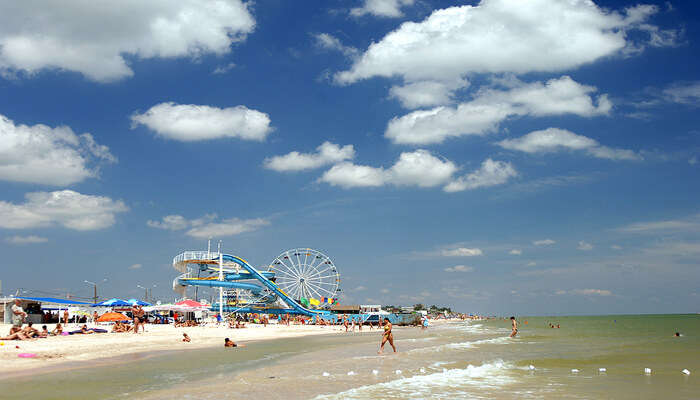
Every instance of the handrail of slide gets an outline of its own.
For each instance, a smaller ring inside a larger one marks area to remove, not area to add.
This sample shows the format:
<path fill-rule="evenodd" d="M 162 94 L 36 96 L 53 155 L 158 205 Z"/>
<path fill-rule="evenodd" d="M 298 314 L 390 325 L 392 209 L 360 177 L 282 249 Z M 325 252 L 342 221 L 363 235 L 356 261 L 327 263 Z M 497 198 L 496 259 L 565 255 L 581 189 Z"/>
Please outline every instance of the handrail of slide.
<path fill-rule="evenodd" d="M 235 256 L 224 254 L 222 256 L 223 260 L 235 262 L 245 269 L 250 273 L 259 281 L 278 296 L 282 298 L 286 304 L 296 311 L 309 316 L 313 316 L 323 314 L 323 311 L 310 310 L 304 307 L 281 290 L 280 290 L 278 286 L 272 282 L 251 266 L 244 260 Z"/>

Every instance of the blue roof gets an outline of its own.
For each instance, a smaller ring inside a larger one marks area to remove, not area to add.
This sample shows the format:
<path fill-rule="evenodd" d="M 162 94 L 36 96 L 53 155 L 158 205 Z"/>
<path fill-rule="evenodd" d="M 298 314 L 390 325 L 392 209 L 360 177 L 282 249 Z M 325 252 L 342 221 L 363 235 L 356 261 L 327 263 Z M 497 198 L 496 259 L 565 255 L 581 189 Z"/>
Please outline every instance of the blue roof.
<path fill-rule="evenodd" d="M 65 304 L 83 304 L 87 305 L 92 303 L 81 302 L 77 301 L 64 299 L 45 297 L 17 297 L 18 299 L 35 301 L 48 303 Z"/>

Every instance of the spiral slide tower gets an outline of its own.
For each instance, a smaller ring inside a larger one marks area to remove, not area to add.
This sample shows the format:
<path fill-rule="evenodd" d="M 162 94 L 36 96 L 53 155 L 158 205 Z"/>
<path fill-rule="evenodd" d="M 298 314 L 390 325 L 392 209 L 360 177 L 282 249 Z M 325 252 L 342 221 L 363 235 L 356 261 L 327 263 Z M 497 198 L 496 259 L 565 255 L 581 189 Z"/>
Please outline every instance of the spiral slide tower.
<path fill-rule="evenodd" d="M 242 258 L 232 255 L 207 251 L 186 251 L 173 258 L 173 267 L 182 273 L 173 280 L 173 289 L 183 297 L 188 286 L 221 288 L 220 303 L 212 305 L 212 310 L 221 310 L 225 312 L 254 312 L 303 314 L 309 316 L 316 316 L 330 313 L 322 308 L 325 302 L 321 302 L 321 309 L 312 309 L 308 303 L 308 298 L 329 299 L 336 299 L 341 291 L 339 287 L 340 277 L 336 266 L 326 255 L 316 250 L 305 248 L 296 248 L 282 253 L 269 266 L 267 271 L 258 271 Z"/>

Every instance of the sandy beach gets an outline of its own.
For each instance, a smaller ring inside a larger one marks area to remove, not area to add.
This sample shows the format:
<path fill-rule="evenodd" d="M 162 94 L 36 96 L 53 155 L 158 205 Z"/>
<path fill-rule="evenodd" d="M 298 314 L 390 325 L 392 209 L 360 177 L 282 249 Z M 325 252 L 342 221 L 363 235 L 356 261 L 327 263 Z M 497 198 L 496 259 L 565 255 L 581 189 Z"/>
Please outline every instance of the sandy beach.
<path fill-rule="evenodd" d="M 283 325 L 269 324 L 266 328 L 262 325 L 248 324 L 242 329 L 232 329 L 222 326 L 176 327 L 172 325 L 146 325 L 146 332 L 137 334 L 129 333 L 107 333 L 84 335 L 79 334 L 24 341 L 0 341 L 0 376 L 10 372 L 19 372 L 48 367 L 59 367 L 63 364 L 71 364 L 138 353 L 223 346 L 223 340 L 227 337 L 238 343 L 254 341 L 296 337 L 313 335 L 336 334 L 344 333 L 345 329 L 339 326 Z M 0 324 L 0 334 L 6 335 L 12 325 Z M 83 324 L 69 324 L 66 331 L 78 329 Z M 187 333 L 192 340 L 188 343 L 182 342 L 183 332 Z M 34 358 L 22 358 L 17 355 L 24 353 L 36 354 Z M 111 329 L 110 324 L 96 326 L 105 329 Z M 49 331 L 54 328 L 55 324 L 47 324 Z"/>

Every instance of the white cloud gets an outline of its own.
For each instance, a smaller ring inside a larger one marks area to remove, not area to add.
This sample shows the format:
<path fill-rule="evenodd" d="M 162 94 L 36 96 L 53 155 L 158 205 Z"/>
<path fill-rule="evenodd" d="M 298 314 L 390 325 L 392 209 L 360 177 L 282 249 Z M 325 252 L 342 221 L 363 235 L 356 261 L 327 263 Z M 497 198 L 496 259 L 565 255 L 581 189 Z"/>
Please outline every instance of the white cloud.
<path fill-rule="evenodd" d="M 690 82 L 678 82 L 671 85 L 663 90 L 663 95 L 666 100 L 677 103 L 698 106 L 700 106 L 700 81 L 694 81 Z"/>
<path fill-rule="evenodd" d="M 488 187 L 506 183 L 512 177 L 517 176 L 517 172 L 510 163 L 501 161 L 494 161 L 489 158 L 482 163 L 481 167 L 477 170 L 464 176 L 458 178 L 444 187 L 444 191 L 449 192 L 455 192 L 476 189 L 482 187 Z"/>
<path fill-rule="evenodd" d="M 111 226 L 115 223 L 115 214 L 129 210 L 122 201 L 115 201 L 108 197 L 86 195 L 70 190 L 49 192 L 32 192 L 25 195 L 26 202 L 19 204 L 0 201 L 0 228 L 21 229 L 59 225 L 69 229 L 84 231 L 102 229 Z"/>
<path fill-rule="evenodd" d="M 350 163 L 342 163 L 334 166 L 323 174 L 320 181 L 346 188 L 357 187 L 375 187 L 389 184 L 400 186 L 432 187 L 445 184 L 458 169 L 450 160 L 443 160 L 424 150 L 420 149 L 413 152 L 402 152 L 396 163 L 388 169 L 357 165 Z"/>
<path fill-rule="evenodd" d="M 469 85 L 468 81 L 462 79 L 453 82 L 435 81 L 422 81 L 409 83 L 402 85 L 395 85 L 390 88 L 390 97 L 399 100 L 402 106 L 410 109 L 448 104 L 452 102 L 455 90 L 464 88 Z"/>
<path fill-rule="evenodd" d="M 128 267 L 129 269 L 133 270 L 137 269 L 141 269 L 142 268 L 142 264 L 138 263 L 136 264 L 134 264 Z"/>
<path fill-rule="evenodd" d="M 363 0 L 363 3 L 361 7 L 353 8 L 350 11 L 350 15 L 357 17 L 369 14 L 377 17 L 396 18 L 403 16 L 402 7 L 413 5 L 415 0 Z"/>
<path fill-rule="evenodd" d="M 621 246 L 617 245 L 611 245 L 610 248 L 614 250 L 622 250 L 623 248 Z"/>
<path fill-rule="evenodd" d="M 441 251 L 441 255 L 445 257 L 464 257 L 479 256 L 483 255 L 483 251 L 478 248 L 470 248 L 458 247 L 460 248 L 449 249 L 445 249 Z"/>
<path fill-rule="evenodd" d="M 579 241 L 577 249 L 580 250 L 585 251 L 589 251 L 593 249 L 593 247 L 591 244 L 584 241 Z"/>
<path fill-rule="evenodd" d="M 582 150 L 595 157 L 616 160 L 640 160 L 641 156 L 630 150 L 609 148 L 601 145 L 595 140 L 563 129 L 553 128 L 531 132 L 519 138 L 502 140 L 496 144 L 506 149 L 522 151 L 529 153 L 541 153 L 554 152 L 562 150 Z"/>
<path fill-rule="evenodd" d="M 35 244 L 48 242 L 49 239 L 33 235 L 25 236 L 20 236 L 14 235 L 16 236 L 8 237 L 4 240 L 8 243 L 16 245 Z"/>
<path fill-rule="evenodd" d="M 352 58 L 357 57 L 360 53 L 358 49 L 350 46 L 344 46 L 340 40 L 334 36 L 326 33 L 314 34 L 315 44 L 319 47 L 323 49 L 330 50 L 335 50 L 340 52 L 347 57 Z"/>
<path fill-rule="evenodd" d="M 496 131 L 500 123 L 511 117 L 522 116 L 533 116 L 537 117 L 570 114 L 588 117 L 608 114 L 613 106 L 606 95 L 600 95 L 594 100 L 592 96 L 596 88 L 577 83 L 568 76 L 563 76 L 546 82 L 523 83 L 517 80 L 508 83 L 510 87 L 504 90 L 489 88 L 479 90 L 472 100 L 460 104 L 455 107 L 442 106 L 426 110 L 418 110 L 399 117 L 395 117 L 389 121 L 384 136 L 396 144 L 423 144 L 440 143 L 449 138 L 470 135 L 482 135 Z"/>
<path fill-rule="evenodd" d="M 636 223 L 615 229 L 618 231 L 625 233 L 648 234 L 666 233 L 691 232 L 700 231 L 700 213 L 683 219 L 668 220 Z"/>
<path fill-rule="evenodd" d="M 242 40 L 254 29 L 255 23 L 246 3 L 236 0 L 202 2 L 194 0 L 182 0 L 175 2 L 164 0 L 124 0 L 118 2 L 98 0 L 86 2 L 45 2 L 39 6 L 34 2 L 0 2 L 0 72 L 7 74 L 23 72 L 31 75 L 45 68 L 79 72 L 92 80 L 104 82 L 117 80 L 134 75 L 127 59 L 141 59 L 187 57 L 195 58 L 210 53 L 220 55 L 229 52 L 231 44 Z"/>
<path fill-rule="evenodd" d="M 384 294 L 388 294 L 390 292 L 389 289 L 383 288 L 385 289 L 381 289 L 380 292 L 380 293 Z"/>
<path fill-rule="evenodd" d="M 470 266 L 461 265 L 457 265 L 453 267 L 448 267 L 444 269 L 444 271 L 449 272 L 473 272 L 474 268 Z"/>
<path fill-rule="evenodd" d="M 237 66 L 234 62 L 230 62 L 229 64 L 217 66 L 212 73 L 215 74 L 225 74 Z"/>
<path fill-rule="evenodd" d="M 557 242 L 551 239 L 544 239 L 542 240 L 538 240 L 533 242 L 534 245 L 539 246 L 547 246 L 552 245 L 556 243 Z"/>
<path fill-rule="evenodd" d="M 15 123 L 7 117 L 0 115 L 0 180 L 43 184 L 61 186 L 73 184 L 98 175 L 97 163 L 101 161 L 111 163 L 116 162 L 116 158 L 111 154 L 106 146 L 97 144 L 88 132 L 78 136 L 68 126 L 61 126 L 54 128 L 41 124 L 30 126 Z"/>
<path fill-rule="evenodd" d="M 436 10 L 422 22 L 406 22 L 379 41 L 372 43 L 364 54 L 348 70 L 336 74 L 336 80 L 341 83 L 351 83 L 376 76 L 387 77 L 400 77 L 409 82 L 428 80 L 456 79 L 468 74 L 485 73 L 504 73 L 552 72 L 568 70 L 591 63 L 604 57 L 623 53 L 626 48 L 640 49 L 642 40 L 651 43 L 654 25 L 642 24 L 658 10 L 656 6 L 640 5 L 628 8 L 622 13 L 599 8 L 591 1 L 578 0 L 553 2 L 549 0 L 483 0 L 476 6 L 459 6 Z M 631 29 L 639 29 L 647 34 L 645 38 L 635 41 L 627 34 Z M 655 40 L 656 44 L 663 45 L 663 41 Z M 666 39 L 669 31 L 663 31 Z"/>
<path fill-rule="evenodd" d="M 569 292 L 569 293 L 578 295 L 593 296 L 609 296 L 613 294 L 610 290 L 594 289 L 576 289 Z"/>
<path fill-rule="evenodd" d="M 169 215 L 164 217 L 163 216 L 162 221 L 147 220 L 147 226 L 155 228 L 169 230 L 181 230 L 186 228 L 189 226 L 189 222 L 183 216 L 177 215 Z"/>
<path fill-rule="evenodd" d="M 355 288 L 354 287 L 354 291 L 363 291 L 367 289 L 365 286 L 359 286 Z"/>
<path fill-rule="evenodd" d="M 133 128 L 140 124 L 145 126 L 164 138 L 187 142 L 192 141 L 234 137 L 248 140 L 263 141 L 272 130 L 269 116 L 265 113 L 240 105 L 235 107 L 221 108 L 203 105 L 182 105 L 171 102 L 156 104 L 143 114 L 135 114 L 131 116 Z"/>
<path fill-rule="evenodd" d="M 533 261 L 529 262 L 525 265 L 528 267 L 532 267 L 537 265 L 537 263 Z"/>
<path fill-rule="evenodd" d="M 294 151 L 282 156 L 276 156 L 264 159 L 264 166 L 266 168 L 281 172 L 298 171 L 313 169 L 326 165 L 338 163 L 342 161 L 353 159 L 355 155 L 354 147 L 351 145 L 340 146 L 326 141 L 317 148 L 317 153 L 301 153 Z"/>
<path fill-rule="evenodd" d="M 509 254 L 514 255 L 521 255 L 522 253 L 523 252 L 519 249 L 514 249 L 510 251 L 509 250 Z"/>
<path fill-rule="evenodd" d="M 269 220 L 261 218 L 244 220 L 235 218 L 217 220 L 218 216 L 215 214 L 208 214 L 200 218 L 189 220 L 179 215 L 170 215 L 165 217 L 160 221 L 147 220 L 147 225 L 154 228 L 169 230 L 183 230 L 187 229 L 186 235 L 197 238 L 202 238 L 234 236 L 242 233 L 254 231 L 270 224 Z"/>

